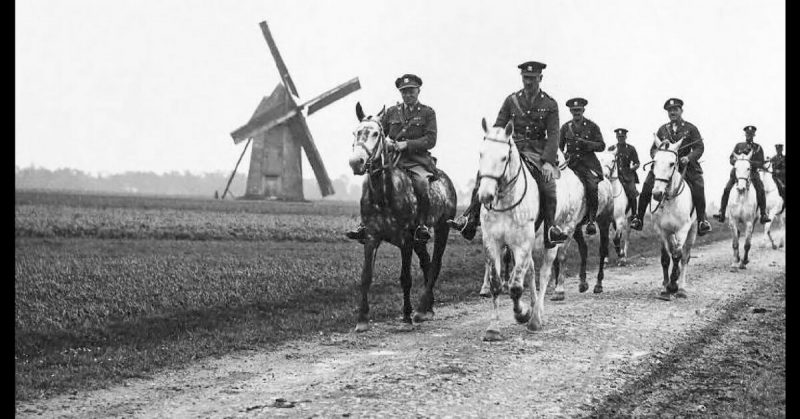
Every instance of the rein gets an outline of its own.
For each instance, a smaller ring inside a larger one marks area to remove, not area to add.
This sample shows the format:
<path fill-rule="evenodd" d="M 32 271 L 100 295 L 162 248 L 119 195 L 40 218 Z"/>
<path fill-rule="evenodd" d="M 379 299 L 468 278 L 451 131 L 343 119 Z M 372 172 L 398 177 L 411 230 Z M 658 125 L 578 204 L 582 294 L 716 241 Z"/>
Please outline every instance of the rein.
<path fill-rule="evenodd" d="M 689 165 L 687 163 L 681 172 L 680 171 L 681 181 L 677 191 L 671 194 L 670 186 L 676 170 L 677 170 L 677 166 L 673 166 L 673 172 L 666 178 L 655 178 L 655 181 L 665 182 L 666 184 L 664 196 L 654 209 L 652 207 L 652 200 L 649 205 L 651 214 L 658 210 L 666 201 L 674 199 L 682 193 L 686 186 L 685 175 Z M 677 151 L 667 149 L 659 150 L 660 151 L 669 152 L 674 154 L 676 158 L 676 162 L 677 164 L 679 159 Z M 648 163 L 655 163 L 652 161 Z"/>
<path fill-rule="evenodd" d="M 511 141 L 508 142 L 508 156 L 502 172 L 499 176 L 491 175 L 486 175 L 479 172 L 478 175 L 478 183 L 483 178 L 487 178 L 495 180 L 498 184 L 498 188 L 497 197 L 498 199 L 513 188 L 522 172 L 524 165 L 521 154 L 519 156 L 519 162 L 520 164 L 516 174 L 504 184 L 501 180 L 505 179 L 505 175 L 510 165 L 511 157 Z M 528 187 L 528 180 L 526 175 L 522 175 L 525 181 L 523 193 L 518 201 L 506 208 L 500 209 L 493 208 L 491 204 L 484 204 L 484 208 L 490 211 L 499 212 L 506 212 L 512 210 L 520 204 L 526 195 Z M 484 138 L 485 141 L 492 141 L 506 144 L 506 142 L 489 138 Z"/>
<path fill-rule="evenodd" d="M 746 177 L 736 176 L 737 181 L 738 180 L 743 180 L 746 182 L 746 186 L 745 190 L 746 192 L 749 188 L 751 183 L 751 177 L 749 176 Z M 741 160 L 750 162 L 749 158 L 743 157 L 735 157 L 737 161 Z"/>
<path fill-rule="evenodd" d="M 365 170 L 368 176 L 368 184 L 370 193 L 374 195 L 377 188 L 372 182 L 382 173 L 395 168 L 401 153 L 397 153 L 391 160 L 387 155 L 388 151 L 385 146 L 385 136 L 378 122 L 379 129 L 377 130 L 379 137 L 371 151 L 365 144 L 365 141 L 358 141 L 358 137 L 354 143 L 353 148 L 359 146 L 364 149 L 367 154 L 367 159 L 364 164 Z M 386 180 L 380 184 L 382 189 L 383 207 L 389 207 Z M 376 164 L 376 158 L 380 157 L 380 164 Z M 370 120 L 372 123 L 377 121 Z"/>

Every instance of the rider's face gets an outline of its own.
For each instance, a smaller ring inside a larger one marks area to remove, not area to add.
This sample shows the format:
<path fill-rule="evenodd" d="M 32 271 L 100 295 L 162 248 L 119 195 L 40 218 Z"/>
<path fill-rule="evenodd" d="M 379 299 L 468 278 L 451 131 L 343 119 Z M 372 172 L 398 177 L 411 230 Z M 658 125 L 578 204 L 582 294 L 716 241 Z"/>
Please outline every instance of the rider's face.
<path fill-rule="evenodd" d="M 669 116 L 670 121 L 675 122 L 679 121 L 682 115 L 682 107 L 678 106 L 672 106 L 674 107 L 670 107 L 667 111 Z"/>
<path fill-rule="evenodd" d="M 401 95 L 403 100 L 406 105 L 412 105 L 417 102 L 420 89 L 419 87 L 408 87 L 401 90 Z"/>
<path fill-rule="evenodd" d="M 535 92 L 539 87 L 539 85 L 542 79 L 542 74 L 538 74 L 534 75 L 523 75 L 522 80 L 524 89 L 529 92 Z"/>
<path fill-rule="evenodd" d="M 578 120 L 583 116 L 585 109 L 584 107 L 571 107 L 569 110 L 573 117 L 573 120 Z"/>
<path fill-rule="evenodd" d="M 620 133 L 619 132 L 616 136 L 618 143 L 624 143 L 626 139 L 626 134 Z"/>

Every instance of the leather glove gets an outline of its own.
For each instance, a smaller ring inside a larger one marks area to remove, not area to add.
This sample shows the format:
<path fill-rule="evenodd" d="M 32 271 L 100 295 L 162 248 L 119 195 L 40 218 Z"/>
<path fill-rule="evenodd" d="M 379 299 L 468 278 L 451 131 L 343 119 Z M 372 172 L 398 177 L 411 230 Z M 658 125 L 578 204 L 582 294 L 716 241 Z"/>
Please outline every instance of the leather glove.
<path fill-rule="evenodd" d="M 686 156 L 684 156 L 680 158 L 680 162 L 685 165 L 686 164 L 689 162 L 689 158 Z"/>
<path fill-rule="evenodd" d="M 549 182 L 556 179 L 560 178 L 560 170 L 555 166 L 548 162 L 544 162 L 542 166 L 542 171 L 544 178 L 545 182 Z"/>

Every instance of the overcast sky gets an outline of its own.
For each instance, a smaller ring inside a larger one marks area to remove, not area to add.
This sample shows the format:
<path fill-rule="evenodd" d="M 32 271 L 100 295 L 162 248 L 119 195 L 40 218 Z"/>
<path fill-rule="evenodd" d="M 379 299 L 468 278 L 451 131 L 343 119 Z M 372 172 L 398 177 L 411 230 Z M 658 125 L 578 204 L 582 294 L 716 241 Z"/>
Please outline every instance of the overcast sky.
<path fill-rule="evenodd" d="M 757 125 L 756 139 L 771 156 L 775 144 L 785 141 L 785 1 L 704 0 L 504 1 L 338 1 L 17 0 L 15 39 L 15 159 L 19 167 L 72 168 L 94 173 L 190 171 L 196 173 L 232 170 L 244 144 L 234 145 L 229 133 L 246 122 L 263 96 L 268 95 L 279 81 L 278 72 L 257 23 L 266 19 L 302 99 L 309 99 L 356 76 L 363 88 L 309 117 L 308 123 L 331 178 L 355 178 L 347 165 L 356 120 L 354 106 L 359 100 L 368 114 L 401 100 L 393 79 L 404 73 L 415 73 L 424 80 L 419 99 L 436 110 L 440 135 L 433 153 L 457 185 L 467 184 L 477 169 L 482 116 L 492 123 L 505 96 L 522 87 L 517 64 L 530 59 L 547 63 L 541 87 L 559 102 L 561 124 L 570 118 L 565 101 L 578 95 L 589 100 L 585 116 L 600 125 L 607 146 L 615 142 L 613 128 L 629 128 L 629 140 L 646 160 L 654 131 L 669 119 L 661 106 L 669 96 L 684 99 L 684 119 L 695 124 L 706 142 L 703 159 L 709 200 L 717 201 L 730 169 L 727 157 L 746 125 Z M 304 177 L 314 176 L 304 157 Z M 247 159 L 238 170 L 247 172 Z"/>

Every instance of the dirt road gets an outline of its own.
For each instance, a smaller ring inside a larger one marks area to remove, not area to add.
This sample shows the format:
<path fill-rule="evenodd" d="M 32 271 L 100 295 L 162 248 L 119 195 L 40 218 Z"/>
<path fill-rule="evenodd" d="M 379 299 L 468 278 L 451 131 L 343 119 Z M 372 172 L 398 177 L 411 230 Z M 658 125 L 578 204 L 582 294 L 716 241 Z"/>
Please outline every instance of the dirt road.
<path fill-rule="evenodd" d="M 596 414 L 613 415 L 619 406 L 629 415 L 651 415 L 656 404 L 668 402 L 680 386 L 658 385 L 658 379 L 692 382 L 697 367 L 688 360 L 715 359 L 713 353 L 724 353 L 740 343 L 730 337 L 743 336 L 741 319 L 749 320 L 750 328 L 762 327 L 758 315 L 785 313 L 785 252 L 757 245 L 751 253 L 752 260 L 747 270 L 730 272 L 731 244 L 727 241 L 695 249 L 689 268 L 689 298 L 666 302 L 655 298 L 661 283 L 661 268 L 657 258 L 633 260 L 631 266 L 607 269 L 603 294 L 578 294 L 575 272 L 568 272 L 566 301 L 546 301 L 544 331 L 531 334 L 514 322 L 507 294 L 500 299 L 504 341 L 488 343 L 481 340 L 483 331 L 491 319 L 491 300 L 437 307 L 435 321 L 421 324 L 412 332 L 400 332 L 398 323 L 380 323 L 364 334 L 326 334 L 288 343 L 273 352 L 246 352 L 219 359 L 205 359 L 186 369 L 163 372 L 149 379 L 133 379 L 118 387 L 17 404 L 17 417 L 81 417 L 114 416 L 153 417 L 483 417 L 493 416 L 572 417 Z M 756 343 L 785 361 L 785 317 L 776 317 L 772 332 L 778 341 Z M 708 413 L 714 405 L 681 406 L 685 412 Z M 622 394 L 639 398 L 615 401 Z M 475 288 L 480 287 L 480 273 L 475 274 Z M 699 383 L 714 382 L 714 377 L 704 377 Z"/>

